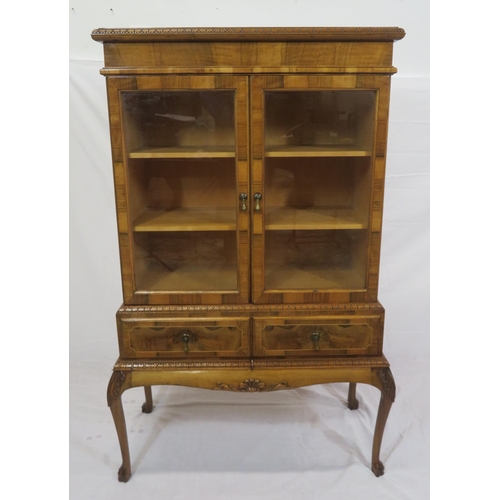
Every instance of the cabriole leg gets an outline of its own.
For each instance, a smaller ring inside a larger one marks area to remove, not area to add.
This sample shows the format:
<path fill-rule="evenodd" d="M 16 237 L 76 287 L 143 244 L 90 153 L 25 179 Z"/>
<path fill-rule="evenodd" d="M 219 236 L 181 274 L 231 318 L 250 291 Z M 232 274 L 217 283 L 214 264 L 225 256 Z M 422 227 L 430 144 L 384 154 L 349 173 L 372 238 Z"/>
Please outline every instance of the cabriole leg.
<path fill-rule="evenodd" d="M 107 395 L 108 399 L 108 406 L 110 407 L 117 432 L 122 456 L 122 464 L 118 472 L 118 480 L 121 482 L 127 482 L 131 476 L 131 466 L 126 425 L 121 397 L 122 394 L 125 389 L 124 384 L 128 375 L 122 371 L 114 371 L 109 382 Z"/>
<path fill-rule="evenodd" d="M 359 407 L 359 403 L 356 397 L 356 383 L 350 383 L 349 385 L 348 400 L 348 408 L 351 410 L 355 410 Z"/>
<path fill-rule="evenodd" d="M 395 383 L 390 369 L 387 367 L 377 369 L 377 375 L 380 383 L 381 397 L 376 421 L 373 445 L 372 454 L 372 472 L 378 477 L 384 475 L 384 466 L 380 459 L 380 452 L 382 439 L 385 426 L 390 410 L 395 399 Z"/>
<path fill-rule="evenodd" d="M 152 389 L 151 386 L 146 386 L 144 387 L 145 395 L 145 402 L 142 406 L 142 412 L 147 413 L 151 413 L 153 409 Z"/>

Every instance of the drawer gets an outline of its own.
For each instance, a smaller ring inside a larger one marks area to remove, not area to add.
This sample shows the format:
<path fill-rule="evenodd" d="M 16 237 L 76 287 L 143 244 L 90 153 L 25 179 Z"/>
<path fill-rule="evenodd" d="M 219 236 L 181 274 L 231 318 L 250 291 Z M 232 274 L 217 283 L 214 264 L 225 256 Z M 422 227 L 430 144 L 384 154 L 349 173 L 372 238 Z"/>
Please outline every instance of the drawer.
<path fill-rule="evenodd" d="M 240 357 L 249 355 L 249 320 L 244 318 L 198 318 L 192 320 L 188 318 L 180 319 L 154 319 L 118 318 L 118 328 L 121 357 L 127 358 L 162 357 L 174 357 L 178 358 L 195 357 Z"/>
<path fill-rule="evenodd" d="M 383 323 L 382 316 L 370 316 L 342 317 L 337 316 L 333 317 L 309 318 L 292 318 L 254 319 L 254 356 L 318 356 L 339 355 L 382 354 L 382 335 Z"/>

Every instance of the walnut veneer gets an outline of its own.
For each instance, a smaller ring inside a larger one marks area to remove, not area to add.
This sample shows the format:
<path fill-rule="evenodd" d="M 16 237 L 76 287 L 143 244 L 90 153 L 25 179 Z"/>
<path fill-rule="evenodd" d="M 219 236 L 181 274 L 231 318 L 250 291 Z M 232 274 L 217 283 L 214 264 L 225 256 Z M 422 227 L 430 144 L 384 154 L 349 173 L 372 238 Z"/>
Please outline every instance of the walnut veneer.
<path fill-rule="evenodd" d="M 108 399 L 118 434 L 123 462 L 117 478 L 127 482 L 132 472 L 121 395 L 131 387 L 145 387 L 144 413 L 153 411 L 152 385 L 178 385 L 236 392 L 273 391 L 326 383 L 349 382 L 348 409 L 357 409 L 356 383 L 371 384 L 382 391 L 372 449 L 372 470 L 378 477 L 385 471 L 379 456 L 384 427 L 395 396 L 395 383 L 383 352 L 384 308 L 377 302 L 390 86 L 393 42 L 405 36 L 401 28 L 152 28 L 148 29 L 95 29 L 91 38 L 104 44 L 105 67 L 100 72 L 106 77 L 124 303 L 117 313 L 119 353 L 108 387 Z"/>

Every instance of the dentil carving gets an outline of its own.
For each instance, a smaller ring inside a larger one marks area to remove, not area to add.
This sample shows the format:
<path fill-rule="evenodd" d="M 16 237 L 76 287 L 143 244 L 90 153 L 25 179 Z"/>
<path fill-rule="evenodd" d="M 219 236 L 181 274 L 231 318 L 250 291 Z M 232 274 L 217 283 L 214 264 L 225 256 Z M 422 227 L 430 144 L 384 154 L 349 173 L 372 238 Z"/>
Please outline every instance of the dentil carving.
<path fill-rule="evenodd" d="M 229 304 L 219 305 L 184 305 L 186 306 L 174 305 L 170 306 L 166 305 L 151 306 L 147 305 L 137 306 L 122 306 L 119 310 L 120 313 L 157 313 L 166 312 L 170 313 L 175 312 L 207 312 L 232 311 L 239 312 L 243 311 L 247 312 L 262 312 L 267 311 L 271 312 L 282 311 L 325 311 L 340 310 L 338 311 L 353 310 L 375 310 L 384 311 L 383 305 L 376 303 L 342 303 L 322 304 L 319 306 L 316 304 L 275 304 L 271 305 L 265 304 L 256 304 L 234 305 Z"/>

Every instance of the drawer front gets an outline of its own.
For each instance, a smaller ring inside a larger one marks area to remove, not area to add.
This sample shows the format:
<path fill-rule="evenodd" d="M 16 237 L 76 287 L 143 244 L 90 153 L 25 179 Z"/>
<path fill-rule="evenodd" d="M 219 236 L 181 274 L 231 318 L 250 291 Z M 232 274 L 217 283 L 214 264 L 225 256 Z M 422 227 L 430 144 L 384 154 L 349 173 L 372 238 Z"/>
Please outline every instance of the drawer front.
<path fill-rule="evenodd" d="M 320 356 L 337 355 L 382 354 L 382 331 L 383 325 L 381 316 L 337 317 L 254 319 L 254 356 Z"/>
<path fill-rule="evenodd" d="M 249 355 L 248 319 L 240 318 L 200 318 L 195 320 L 183 319 L 176 320 L 118 319 L 118 326 L 121 356 L 126 358 L 165 357 L 187 358 L 192 357 L 240 357 Z"/>

